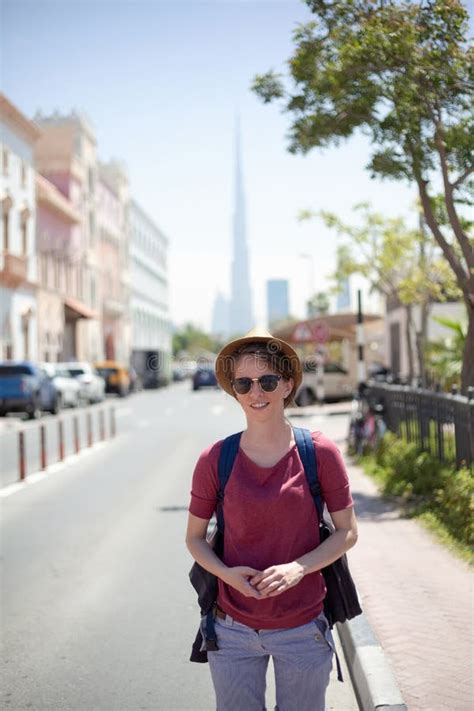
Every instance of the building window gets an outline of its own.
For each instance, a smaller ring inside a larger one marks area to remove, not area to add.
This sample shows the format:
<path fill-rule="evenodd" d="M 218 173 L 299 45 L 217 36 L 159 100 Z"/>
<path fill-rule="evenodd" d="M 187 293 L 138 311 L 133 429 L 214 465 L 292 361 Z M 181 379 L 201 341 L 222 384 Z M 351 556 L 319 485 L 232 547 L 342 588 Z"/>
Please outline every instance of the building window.
<path fill-rule="evenodd" d="M 21 163 L 21 185 L 24 190 L 27 186 L 27 180 L 28 170 L 26 162 L 22 160 Z"/>
<path fill-rule="evenodd" d="M 90 288 L 90 292 L 91 306 L 94 309 L 96 306 L 96 284 L 95 277 L 91 276 Z"/>
<path fill-rule="evenodd" d="M 4 176 L 7 176 L 9 173 L 9 150 L 5 147 L 3 147 L 2 156 L 2 171 Z"/>
<path fill-rule="evenodd" d="M 95 185 L 93 168 L 89 166 L 88 173 L 88 177 L 89 191 L 92 195 L 94 193 Z"/>
<path fill-rule="evenodd" d="M 3 226 L 3 250 L 8 253 L 9 249 L 9 211 L 4 208 L 3 217 L 2 216 Z"/>
<path fill-rule="evenodd" d="M 54 288 L 57 292 L 59 289 L 59 261 L 57 258 L 53 258 L 54 260 Z"/>
<path fill-rule="evenodd" d="M 20 226 L 21 236 L 22 253 L 25 257 L 28 252 L 28 218 L 24 214 L 20 214 Z"/>
<path fill-rule="evenodd" d="M 95 241 L 95 222 L 94 213 L 91 211 L 89 214 L 89 234 L 90 246 L 94 245 Z"/>

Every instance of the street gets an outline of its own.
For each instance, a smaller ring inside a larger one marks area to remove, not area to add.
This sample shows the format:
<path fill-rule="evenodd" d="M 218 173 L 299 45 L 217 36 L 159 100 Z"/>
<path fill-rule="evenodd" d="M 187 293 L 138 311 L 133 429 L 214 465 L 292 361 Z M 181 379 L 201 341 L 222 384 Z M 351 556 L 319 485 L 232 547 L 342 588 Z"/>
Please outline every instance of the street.
<path fill-rule="evenodd" d="M 4 708 L 13 710 L 66 711 L 211 710 L 215 705 L 207 666 L 188 663 L 188 659 L 198 623 L 198 607 L 187 574 L 192 562 L 184 544 L 184 537 L 191 477 L 196 458 L 209 443 L 245 426 L 239 410 L 228 395 L 216 390 L 192 391 L 188 381 L 157 391 L 145 391 L 116 403 L 117 437 L 32 486 L 27 486 L 3 499 L 3 658 L 2 700 Z M 343 711 L 357 708 L 347 672 L 345 685 L 337 682 L 333 671 L 328 706 Z M 296 417 L 293 423 L 323 430 L 336 439 L 345 428 L 346 415 L 335 417 Z M 269 671 L 268 709 L 273 709 L 272 685 Z"/>

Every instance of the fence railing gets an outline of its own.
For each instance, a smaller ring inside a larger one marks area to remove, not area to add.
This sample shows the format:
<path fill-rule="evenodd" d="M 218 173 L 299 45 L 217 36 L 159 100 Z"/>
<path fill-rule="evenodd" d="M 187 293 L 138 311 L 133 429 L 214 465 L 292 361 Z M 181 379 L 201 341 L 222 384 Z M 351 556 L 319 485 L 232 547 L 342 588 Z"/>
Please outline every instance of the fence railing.
<path fill-rule="evenodd" d="M 381 384 L 369 384 L 365 396 L 370 402 L 381 402 L 384 406 L 384 418 L 389 430 L 415 444 L 421 449 L 429 452 L 443 461 L 454 462 L 457 468 L 464 466 L 474 466 L 474 398 L 413 388 L 408 386 Z"/>

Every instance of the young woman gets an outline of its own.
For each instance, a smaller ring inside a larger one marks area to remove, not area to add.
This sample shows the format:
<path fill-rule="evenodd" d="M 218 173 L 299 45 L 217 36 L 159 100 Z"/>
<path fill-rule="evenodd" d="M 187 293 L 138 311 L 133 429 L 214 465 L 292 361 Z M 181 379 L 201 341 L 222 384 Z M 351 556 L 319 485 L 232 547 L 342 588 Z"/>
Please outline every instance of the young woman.
<path fill-rule="evenodd" d="M 324 711 L 326 690 L 332 665 L 334 644 L 323 610 L 325 587 L 321 569 L 338 558 L 357 541 L 357 529 L 348 479 L 341 455 L 333 442 L 319 432 L 311 433 L 315 445 L 321 491 L 336 530 L 332 536 L 320 545 L 316 508 L 308 486 L 291 427 L 284 413 L 301 382 L 301 363 L 290 345 L 265 331 L 255 329 L 244 337 L 231 342 L 222 349 L 216 360 L 217 379 L 222 388 L 234 397 L 244 411 L 247 423 L 224 496 L 224 560 L 218 558 L 206 541 L 207 525 L 215 510 L 218 487 L 217 467 L 222 441 L 216 442 L 201 454 L 194 471 L 186 541 L 194 560 L 219 578 L 215 623 L 218 650 L 207 652 L 216 698 L 217 711 L 264 711 L 267 665 L 272 655 L 275 672 L 277 711 Z"/>

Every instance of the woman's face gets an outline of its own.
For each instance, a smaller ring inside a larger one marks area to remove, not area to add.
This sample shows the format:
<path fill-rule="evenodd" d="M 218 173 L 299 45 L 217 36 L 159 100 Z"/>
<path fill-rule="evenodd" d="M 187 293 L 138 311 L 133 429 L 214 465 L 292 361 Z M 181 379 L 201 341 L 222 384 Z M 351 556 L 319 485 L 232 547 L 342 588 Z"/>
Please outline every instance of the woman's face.
<path fill-rule="evenodd" d="M 250 391 L 246 394 L 235 393 L 236 398 L 244 410 L 245 414 L 253 420 L 264 421 L 282 413 L 284 408 L 284 400 L 292 392 L 293 382 L 291 378 L 287 380 L 281 377 L 275 390 L 271 392 L 265 392 L 257 381 L 253 381 Z M 237 359 L 233 378 L 259 378 L 264 375 L 278 375 L 263 359 L 251 354 L 244 354 Z"/>

